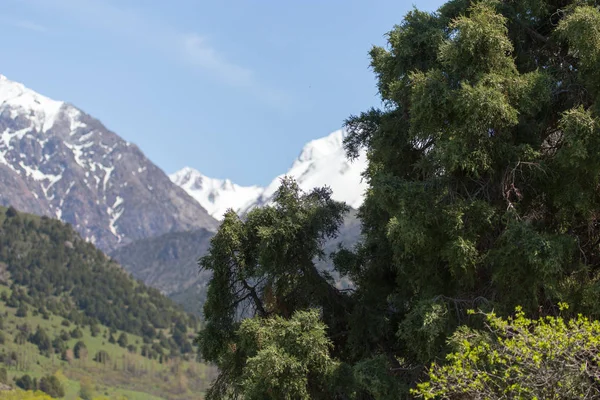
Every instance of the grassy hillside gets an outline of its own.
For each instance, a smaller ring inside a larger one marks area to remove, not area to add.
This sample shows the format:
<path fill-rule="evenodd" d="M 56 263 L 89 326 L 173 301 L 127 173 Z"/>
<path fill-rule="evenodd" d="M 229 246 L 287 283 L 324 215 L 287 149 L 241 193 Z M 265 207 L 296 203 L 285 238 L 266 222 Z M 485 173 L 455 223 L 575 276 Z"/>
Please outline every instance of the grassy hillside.
<path fill-rule="evenodd" d="M 0 209 L 0 379 L 14 387 L 16 378 L 23 387 L 26 374 L 39 385 L 43 377 L 56 376 L 64 389 L 64 399 L 76 399 L 83 387 L 92 396 L 106 395 L 111 398 L 148 399 L 199 399 L 212 377 L 214 370 L 195 361 L 190 342 L 199 322 L 157 291 L 135 281 L 115 263 L 82 239 L 69 227 L 57 221 L 19 213 L 12 209 Z"/>

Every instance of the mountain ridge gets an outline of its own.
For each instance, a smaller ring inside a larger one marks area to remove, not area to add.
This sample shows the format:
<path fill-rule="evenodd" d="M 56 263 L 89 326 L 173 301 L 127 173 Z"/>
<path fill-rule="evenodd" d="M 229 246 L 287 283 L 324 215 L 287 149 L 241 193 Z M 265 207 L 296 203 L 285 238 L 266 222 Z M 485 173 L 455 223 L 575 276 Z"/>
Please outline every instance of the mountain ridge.
<path fill-rule="evenodd" d="M 367 185 L 362 179 L 362 173 L 367 165 L 366 154 L 363 150 L 356 160 L 351 161 L 346 158 L 346 153 L 343 147 L 343 141 L 348 133 L 341 128 L 324 137 L 309 141 L 303 148 L 286 173 L 276 176 L 267 187 L 253 186 L 240 186 L 233 183 L 229 180 L 222 180 L 207 177 L 200 172 L 190 167 L 186 167 L 168 176 L 172 181 L 183 189 L 211 214 L 215 219 L 222 219 L 224 211 L 231 208 L 240 214 L 245 214 L 253 208 L 271 204 L 274 195 L 280 184 L 281 178 L 288 176 L 295 178 L 302 190 L 309 191 L 316 187 L 329 186 L 332 190 L 332 196 L 334 200 L 346 202 L 350 207 L 357 209 L 362 203 Z"/>
<path fill-rule="evenodd" d="M 108 251 L 133 241 L 170 232 L 205 228 L 215 231 L 217 223 L 198 202 L 171 181 L 163 171 L 149 160 L 137 146 L 123 139 L 105 127 L 102 123 L 69 103 L 52 100 L 0 74 L 0 205 L 11 205 L 23 211 L 58 218 L 73 225 L 82 236 L 102 249 Z"/>

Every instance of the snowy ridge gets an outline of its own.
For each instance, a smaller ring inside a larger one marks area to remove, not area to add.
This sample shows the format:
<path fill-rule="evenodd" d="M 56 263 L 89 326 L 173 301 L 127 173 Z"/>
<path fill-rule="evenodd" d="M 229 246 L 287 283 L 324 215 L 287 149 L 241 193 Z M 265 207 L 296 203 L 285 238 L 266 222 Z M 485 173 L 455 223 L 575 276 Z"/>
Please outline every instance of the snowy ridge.
<path fill-rule="evenodd" d="M 300 154 L 286 173 L 278 176 L 265 188 L 256 186 L 242 187 L 230 182 L 206 177 L 196 170 L 186 167 L 170 176 L 171 180 L 185 190 L 216 218 L 221 219 L 224 211 L 230 208 L 241 214 L 245 213 L 256 207 L 270 204 L 284 176 L 294 177 L 302 190 L 309 191 L 317 187 L 327 186 L 331 188 L 333 200 L 346 202 L 351 208 L 358 208 L 363 202 L 366 185 L 361 176 L 367 165 L 366 155 L 363 150 L 355 161 L 348 160 L 343 146 L 343 141 L 347 133 L 343 130 L 338 130 L 325 137 L 311 141 L 305 145 Z"/>
<path fill-rule="evenodd" d="M 104 127 L 101 123 L 75 107 L 65 102 L 53 100 L 0 75 L 0 205 L 12 205 L 22 211 L 55 217 L 71 224 L 85 238 L 93 242 L 104 250 L 109 250 L 132 241 L 169 232 L 205 227 L 213 230 L 217 223 L 199 204 L 176 185 L 136 147 Z"/>
<path fill-rule="evenodd" d="M 192 168 L 186 167 L 169 176 L 171 180 L 183 189 L 206 209 L 210 215 L 217 219 L 222 219 L 225 212 L 229 209 L 233 209 L 237 211 L 245 209 L 251 206 L 264 190 L 261 186 L 252 186 L 246 187 L 234 184 L 229 180 L 225 180 L 210 178 L 203 175 L 198 171 Z"/>
<path fill-rule="evenodd" d="M 346 153 L 343 147 L 343 141 L 347 133 L 343 130 L 338 130 L 325 137 L 314 140 L 306 144 L 298 157 L 287 172 L 275 178 L 267 187 L 252 207 L 270 204 L 275 193 L 280 186 L 281 180 L 284 176 L 291 176 L 296 180 L 302 190 L 309 191 L 317 187 L 329 186 L 332 190 L 332 198 L 337 201 L 341 201 L 356 209 L 362 204 L 367 186 L 361 175 L 367 166 L 366 154 L 363 150 L 356 160 L 351 161 L 346 158 Z"/>
<path fill-rule="evenodd" d="M 10 80 L 0 73 L 0 113 L 10 106 L 12 116 L 10 117 L 15 118 L 20 114 L 33 115 L 34 118 L 29 117 L 34 124 L 36 130 L 45 132 L 53 126 L 61 110 L 65 103 L 60 101 L 56 101 L 32 91 L 21 84 Z"/>

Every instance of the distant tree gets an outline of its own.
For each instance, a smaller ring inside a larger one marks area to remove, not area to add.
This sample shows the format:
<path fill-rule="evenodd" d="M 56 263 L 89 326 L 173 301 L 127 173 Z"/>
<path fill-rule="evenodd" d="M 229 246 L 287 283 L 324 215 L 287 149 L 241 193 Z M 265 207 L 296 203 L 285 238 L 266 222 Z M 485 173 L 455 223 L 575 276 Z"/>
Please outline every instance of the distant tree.
<path fill-rule="evenodd" d="M 0 369 L 0 383 L 8 384 L 8 378 L 7 369 L 3 367 L 1 368 Z"/>
<path fill-rule="evenodd" d="M 128 338 L 126 334 L 127 333 L 122 332 L 119 336 L 118 341 L 117 341 L 120 347 L 126 348 L 128 344 Z"/>
<path fill-rule="evenodd" d="M 110 361 L 110 358 L 108 353 L 104 350 L 99 350 L 94 357 L 94 361 L 98 362 L 99 363 L 105 364 Z"/>
<path fill-rule="evenodd" d="M 73 350 L 65 347 L 61 353 L 61 359 L 66 362 L 71 363 L 73 360 L 74 359 Z"/>
<path fill-rule="evenodd" d="M 52 343 L 50 338 L 45 330 L 39 326 L 38 326 L 35 333 L 30 336 L 29 339 L 30 342 L 36 345 L 42 354 L 47 354 L 52 347 Z"/>
<path fill-rule="evenodd" d="M 84 342 L 83 341 L 79 341 L 74 345 L 73 349 L 73 353 L 75 358 L 77 359 L 81 358 L 82 351 L 85 350 L 86 350 L 86 346 Z"/>
<path fill-rule="evenodd" d="M 100 334 L 100 329 L 98 325 L 98 324 L 93 323 L 95 324 L 90 325 L 90 328 L 91 336 L 94 337 L 98 336 L 99 332 Z"/>
<path fill-rule="evenodd" d="M 75 327 L 71 332 L 71 337 L 75 339 L 78 339 L 83 337 L 83 333 L 79 327 Z"/>
<path fill-rule="evenodd" d="M 27 391 L 28 390 L 35 390 L 34 383 L 31 377 L 27 373 L 19 378 L 15 378 L 15 384 L 20 388 Z"/>
<path fill-rule="evenodd" d="M 54 351 L 54 353 L 58 354 L 62 354 L 67 348 L 67 342 L 66 342 L 59 337 L 56 337 L 52 342 L 52 347 Z"/>
<path fill-rule="evenodd" d="M 114 344 L 116 343 L 116 341 L 112 333 L 111 333 L 108 340 L 109 343 Z"/>
<path fill-rule="evenodd" d="M 14 341 L 14 343 L 19 344 L 17 345 L 22 345 L 26 343 L 28 338 L 26 333 L 22 331 L 18 331 L 15 336 Z"/>
<path fill-rule="evenodd" d="M 25 304 L 21 302 L 18 307 L 15 315 L 18 317 L 22 318 L 27 317 L 28 313 L 28 309 L 26 305 Z"/>
<path fill-rule="evenodd" d="M 4 345 L 5 343 L 5 337 L 4 333 L 0 331 L 0 345 Z"/>
<path fill-rule="evenodd" d="M 18 214 L 17 210 L 14 208 L 15 207 L 9 206 L 5 213 L 6 217 L 11 218 L 16 217 Z"/>
<path fill-rule="evenodd" d="M 130 343 L 127 347 L 127 349 L 129 353 L 133 353 L 133 354 L 137 353 L 137 347 L 135 345 L 131 344 Z"/>
<path fill-rule="evenodd" d="M 54 398 L 61 398 L 65 396 L 65 393 L 63 385 L 57 377 L 53 375 L 48 375 L 41 378 L 39 382 L 39 389 Z"/>

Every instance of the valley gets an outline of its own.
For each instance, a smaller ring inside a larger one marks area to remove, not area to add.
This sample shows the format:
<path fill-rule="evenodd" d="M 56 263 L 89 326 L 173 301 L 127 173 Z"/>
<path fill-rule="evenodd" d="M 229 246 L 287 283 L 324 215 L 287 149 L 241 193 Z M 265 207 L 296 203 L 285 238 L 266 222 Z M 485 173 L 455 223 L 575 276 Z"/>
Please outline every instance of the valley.
<path fill-rule="evenodd" d="M 366 185 L 361 176 L 366 164 L 366 156 L 363 151 L 354 162 L 346 159 L 343 141 L 346 133 L 340 130 L 306 144 L 287 172 L 275 177 L 267 187 L 254 186 L 244 187 L 228 180 L 207 177 L 190 166 L 168 175 L 144 156 L 137 146 L 124 140 L 109 130 L 99 121 L 70 104 L 50 99 L 0 74 L 0 153 L 0 205 L 13 206 L 21 211 L 56 218 L 70 224 L 87 240 L 109 254 L 137 279 L 169 296 L 184 305 L 186 309 L 200 315 L 208 276 L 199 272 L 197 261 L 208 249 L 210 240 L 226 210 L 232 208 L 242 216 L 254 208 L 270 204 L 282 177 L 293 176 L 304 191 L 323 186 L 332 187 L 334 198 L 356 208 L 361 204 Z M 352 238 L 343 242 L 352 246 L 358 239 L 359 225 L 351 228 L 343 225 L 341 236 Z"/>

